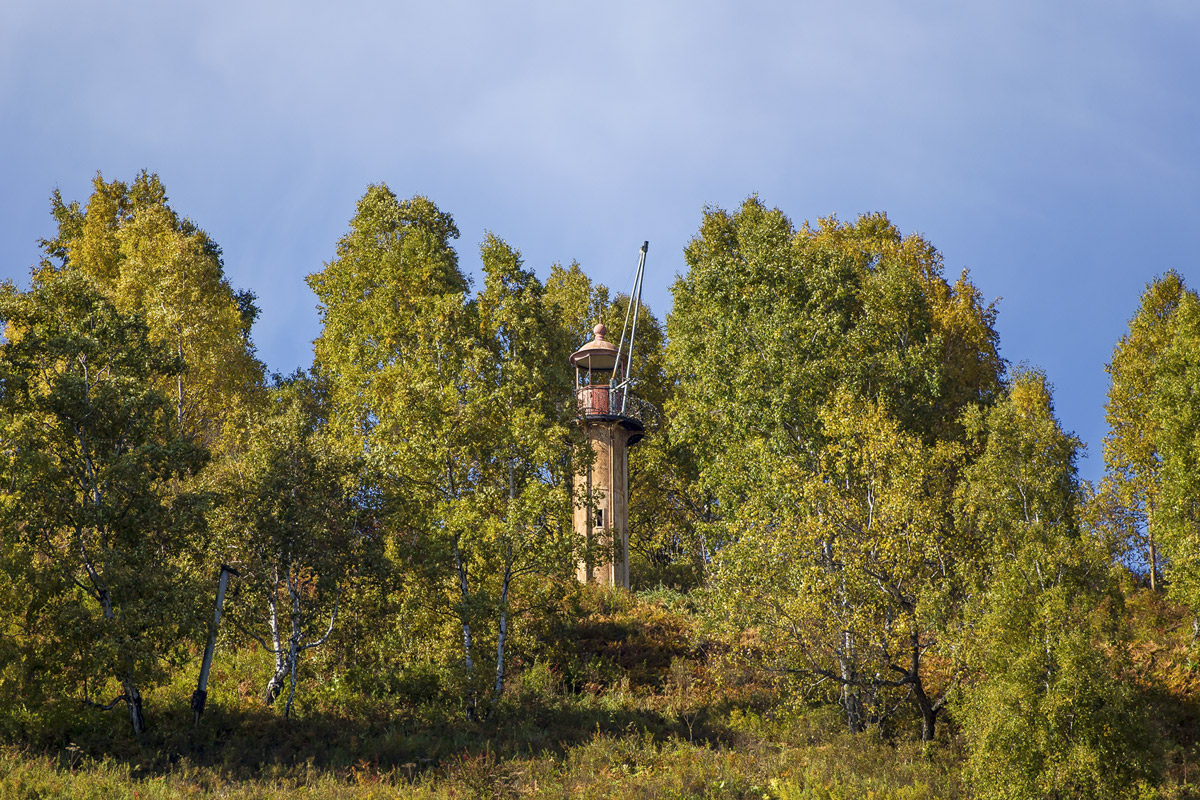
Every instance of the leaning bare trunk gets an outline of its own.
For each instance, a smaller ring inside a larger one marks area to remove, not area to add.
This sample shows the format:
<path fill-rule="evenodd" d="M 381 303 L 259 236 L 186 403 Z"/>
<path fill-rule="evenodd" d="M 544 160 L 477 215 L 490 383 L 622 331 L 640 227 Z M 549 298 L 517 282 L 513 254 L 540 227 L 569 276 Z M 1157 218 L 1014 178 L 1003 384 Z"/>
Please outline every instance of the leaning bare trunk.
<path fill-rule="evenodd" d="M 290 652 L 277 656 L 277 666 L 267 685 L 264 696 L 265 705 L 272 705 L 280 694 L 289 676 L 293 672 L 292 663 L 289 658 Z"/>
<path fill-rule="evenodd" d="M 910 651 L 911 659 L 908 673 L 905 677 L 912 687 L 912 695 L 922 719 L 922 732 L 921 739 L 924 744 L 934 740 L 937 715 L 941 707 L 941 700 L 937 703 L 932 702 L 926 692 L 921 675 L 921 666 L 922 650 L 919 629 L 914 625 L 910 635 Z"/>

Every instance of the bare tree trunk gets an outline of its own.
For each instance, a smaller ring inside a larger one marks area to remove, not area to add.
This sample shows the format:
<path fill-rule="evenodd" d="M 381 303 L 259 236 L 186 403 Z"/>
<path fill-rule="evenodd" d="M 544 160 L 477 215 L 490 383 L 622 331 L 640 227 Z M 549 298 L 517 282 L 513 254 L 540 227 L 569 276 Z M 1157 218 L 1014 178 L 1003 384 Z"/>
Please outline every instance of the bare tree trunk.
<path fill-rule="evenodd" d="M 921 740 L 926 743 L 933 741 L 935 732 L 936 718 L 941 706 L 940 701 L 937 705 L 931 701 L 926 692 L 920 673 L 921 658 L 922 654 L 919 630 L 915 626 L 915 622 L 910 635 L 910 666 L 905 678 L 912 688 L 914 701 L 922 718 L 922 731 Z"/>
<path fill-rule="evenodd" d="M 513 553 L 511 540 L 507 545 L 505 551 L 506 558 L 503 571 L 502 588 L 499 605 L 499 617 L 496 662 L 496 673 L 492 701 L 493 709 L 498 704 L 504 688 L 505 672 L 505 655 L 504 651 L 508 628 L 508 610 L 507 605 L 509 591 L 513 575 Z M 512 505 L 516 498 L 516 492 L 514 470 L 514 463 L 511 458 L 508 465 L 510 514 Z"/>
<path fill-rule="evenodd" d="M 456 536 L 453 551 L 457 573 L 459 579 L 461 606 L 461 620 L 463 635 L 464 659 L 468 680 L 472 679 L 474 675 L 473 648 L 472 636 L 469 618 L 469 603 L 470 595 L 468 578 L 466 568 L 462 558 L 457 537 Z M 477 717 L 476 707 L 478 703 L 473 685 L 468 691 L 468 696 L 466 700 L 466 717 L 473 722 Z"/>
<path fill-rule="evenodd" d="M 292 670 L 292 666 L 288 658 L 284 654 L 280 654 L 277 658 L 277 667 L 267 685 L 264 696 L 264 701 L 266 705 L 272 705 L 282 691 L 288 676 Z"/>
<path fill-rule="evenodd" d="M 278 588 L 278 576 L 276 572 L 271 592 L 268 595 L 268 617 L 272 638 L 272 642 L 275 659 L 275 670 L 265 689 L 264 699 L 265 705 L 272 705 L 282 690 L 286 678 L 291 668 L 286 656 L 282 641 L 276 596 Z"/>
<path fill-rule="evenodd" d="M 288 654 L 290 682 L 290 690 L 285 709 L 285 718 L 290 717 L 296 690 L 297 677 L 296 672 L 303 626 L 303 620 L 300 602 L 300 586 L 292 578 L 290 569 L 287 578 L 287 584 L 292 603 L 291 626 L 291 633 L 289 640 Z"/>
<path fill-rule="evenodd" d="M 183 372 L 181 369 L 177 376 L 177 424 L 181 433 L 183 432 L 184 410 Z M 178 342 L 178 355 L 182 363 L 184 358 L 181 326 L 177 325 L 176 330 L 179 337 Z"/>
<path fill-rule="evenodd" d="M 135 734 L 143 734 L 147 728 L 144 719 L 142 698 L 138 689 L 131 679 L 127 679 L 122 682 L 131 726 Z"/>
<path fill-rule="evenodd" d="M 1159 573 L 1158 560 L 1158 551 L 1153 522 L 1155 514 L 1155 504 L 1152 498 L 1148 497 L 1145 504 L 1145 516 L 1150 572 L 1150 587 L 1153 592 L 1158 591 L 1159 585 L 1158 577 Z"/>
<path fill-rule="evenodd" d="M 466 716 L 471 722 L 477 719 L 477 700 L 473 683 L 474 669 L 472 635 L 469 616 L 470 606 L 470 590 L 467 569 L 461 554 L 459 534 L 455 533 L 453 540 L 453 554 L 456 572 L 459 580 L 460 596 L 460 618 L 463 634 L 464 663 L 469 682 L 471 683 L 466 700 Z M 448 456 L 446 466 L 449 492 L 451 497 L 457 497 L 457 490 L 452 461 Z"/>
<path fill-rule="evenodd" d="M 1158 574 L 1158 560 L 1156 543 L 1153 534 L 1148 531 L 1148 543 L 1150 567 L 1150 587 L 1153 592 L 1157 592 L 1158 588 L 1157 578 Z"/>
<path fill-rule="evenodd" d="M 506 565 L 504 575 L 500 600 L 500 610 L 497 649 L 496 668 L 496 677 L 493 695 L 493 705 L 498 703 L 503 692 L 505 677 L 505 656 L 504 651 L 508 627 L 507 600 L 512 577 L 512 568 Z"/>
<path fill-rule="evenodd" d="M 127 708 L 132 729 L 137 736 L 146 732 L 146 726 L 141 695 L 131 675 L 127 675 L 122 679 L 123 695 Z M 115 620 L 115 613 L 113 608 L 110 594 L 107 588 L 98 588 L 98 596 L 105 619 L 111 622 Z M 85 559 L 85 564 L 94 587 L 99 587 L 99 577 L 90 562 Z"/>
<path fill-rule="evenodd" d="M 922 719 L 922 726 L 921 741 L 926 743 L 934 740 L 937 710 L 930 701 L 919 680 L 913 684 L 914 690 L 913 695 Z"/>
<path fill-rule="evenodd" d="M 844 655 L 838 658 L 843 687 L 842 692 L 842 702 L 846 716 L 848 728 L 851 733 L 859 733 L 865 730 L 865 712 L 861 695 L 861 687 L 857 686 L 857 675 L 850 656 Z M 844 635 L 844 642 L 847 649 L 852 648 L 853 642 L 853 634 L 847 631 Z"/>

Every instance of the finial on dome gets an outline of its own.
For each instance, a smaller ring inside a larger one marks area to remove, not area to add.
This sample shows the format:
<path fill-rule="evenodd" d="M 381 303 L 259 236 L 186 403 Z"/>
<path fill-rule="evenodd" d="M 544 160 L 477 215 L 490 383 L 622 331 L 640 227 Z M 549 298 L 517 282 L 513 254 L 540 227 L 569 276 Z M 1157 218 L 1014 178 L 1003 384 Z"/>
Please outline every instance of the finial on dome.
<path fill-rule="evenodd" d="M 604 340 L 607 330 L 606 326 L 601 322 L 595 326 L 593 330 L 596 340 Z"/>

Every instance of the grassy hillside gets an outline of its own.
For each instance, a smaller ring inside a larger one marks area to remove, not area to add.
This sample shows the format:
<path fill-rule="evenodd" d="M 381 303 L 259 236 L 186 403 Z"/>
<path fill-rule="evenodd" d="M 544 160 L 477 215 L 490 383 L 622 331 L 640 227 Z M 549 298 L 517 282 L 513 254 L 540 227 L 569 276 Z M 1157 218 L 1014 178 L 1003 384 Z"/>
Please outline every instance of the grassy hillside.
<path fill-rule="evenodd" d="M 667 592 L 634 598 L 610 593 L 584 594 L 576 621 L 543 632 L 544 650 L 540 658 L 522 665 L 504 701 L 489 721 L 469 723 L 454 705 L 412 697 L 349 702 L 332 689 L 302 703 L 300 717 L 288 719 L 260 705 L 264 658 L 251 651 L 218 653 L 209 707 L 199 726 L 193 726 L 188 703 L 195 669 L 184 669 L 178 682 L 153 696 L 153 730 L 136 740 L 119 713 L 58 707 L 54 725 L 13 735 L 0 754 L 0 797 L 186 797 L 558 797 L 951 798 L 965 796 L 956 774 L 961 749 L 952 736 L 926 748 L 905 736 L 889 738 L 882 732 L 850 736 L 833 710 L 807 704 L 769 676 L 749 668 L 705 638 L 684 600 Z"/>
<path fill-rule="evenodd" d="M 288 719 L 262 705 L 259 693 L 266 667 L 261 653 L 219 651 L 208 710 L 197 727 L 187 706 L 195 669 L 182 669 L 179 681 L 154 695 L 153 729 L 140 740 L 129 733 L 122 714 L 60 705 L 43 718 L 37 732 L 12 730 L 0 752 L 0 797 L 149 798 L 494 798 L 498 797 L 681 798 L 961 798 L 971 796 L 960 775 L 965 748 L 951 719 L 933 745 L 921 746 L 907 709 L 898 709 L 896 722 L 857 736 L 846 733 L 839 713 L 772 674 L 757 669 L 707 637 L 685 598 L 668 591 L 632 596 L 595 591 L 579 596 L 578 617 L 541 632 L 540 657 L 522 664 L 503 702 L 486 722 L 468 722 L 459 708 L 428 691 L 367 701 L 331 686 L 301 702 L 299 717 Z M 1200 671 L 1190 659 L 1194 634 L 1187 616 L 1152 593 L 1131 588 L 1128 612 L 1136 633 L 1135 674 L 1157 726 L 1164 761 L 1162 786 L 1145 788 L 1143 797 L 1185 798 L 1197 796 L 1200 772 L 1195 695 Z"/>

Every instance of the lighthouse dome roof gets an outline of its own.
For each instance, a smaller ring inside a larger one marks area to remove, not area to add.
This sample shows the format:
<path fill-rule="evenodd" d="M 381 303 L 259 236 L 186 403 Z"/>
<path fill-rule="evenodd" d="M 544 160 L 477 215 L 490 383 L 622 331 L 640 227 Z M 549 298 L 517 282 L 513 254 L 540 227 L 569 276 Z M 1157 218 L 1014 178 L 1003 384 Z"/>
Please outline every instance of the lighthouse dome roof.
<path fill-rule="evenodd" d="M 570 356 L 570 360 L 573 365 L 586 369 L 611 370 L 615 368 L 618 352 L 617 347 L 605 338 L 607 331 L 606 327 L 601 322 L 593 328 L 594 339 L 585 344 Z"/>

